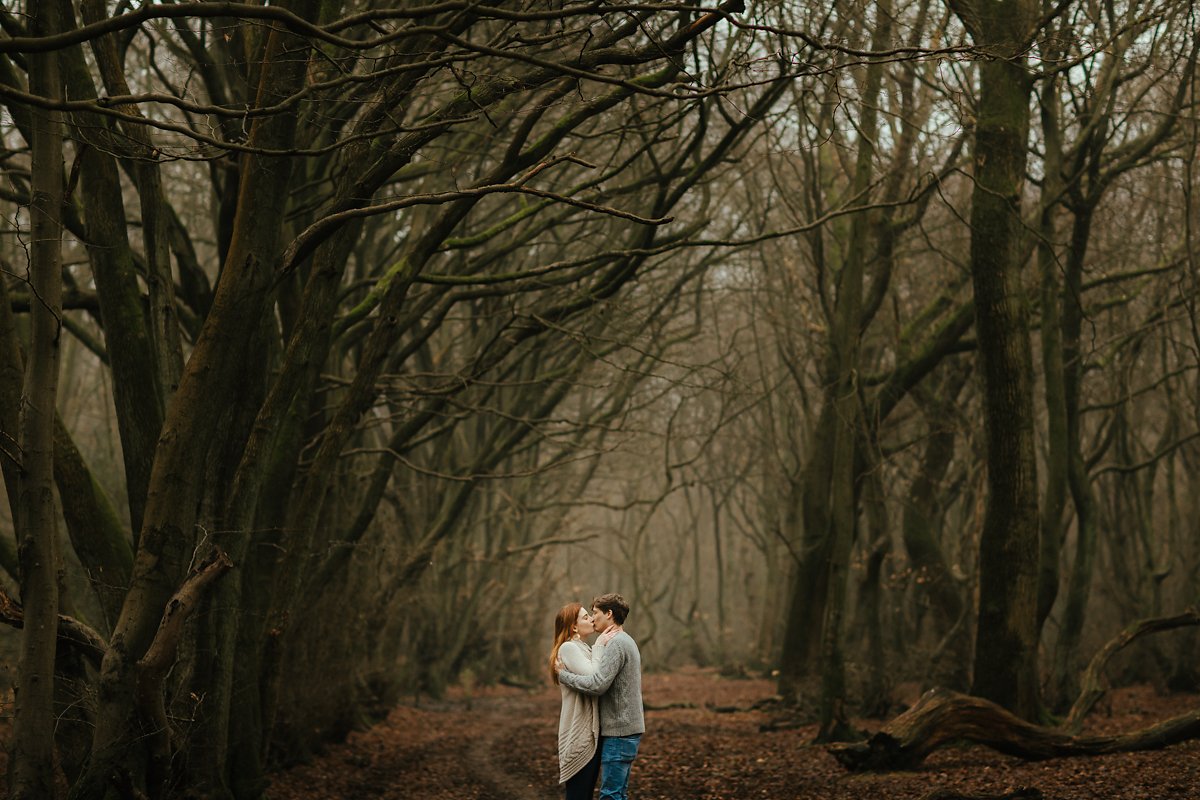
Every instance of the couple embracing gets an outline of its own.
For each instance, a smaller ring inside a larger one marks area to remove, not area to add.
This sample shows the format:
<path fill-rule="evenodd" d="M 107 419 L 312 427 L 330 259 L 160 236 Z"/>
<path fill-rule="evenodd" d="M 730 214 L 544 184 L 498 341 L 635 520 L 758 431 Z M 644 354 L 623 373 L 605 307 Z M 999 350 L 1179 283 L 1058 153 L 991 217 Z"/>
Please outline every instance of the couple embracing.
<path fill-rule="evenodd" d="M 600 800 L 626 800 L 630 769 L 645 729 L 641 688 L 641 661 L 636 642 L 622 629 L 630 608 L 620 594 L 610 593 L 595 598 L 590 611 L 578 603 L 568 603 L 556 615 L 554 644 L 550 659 L 551 678 L 561 687 L 562 701 L 559 729 L 560 783 L 565 785 L 566 800 L 591 800 L 598 776 L 600 780 Z M 596 632 L 600 635 L 590 647 L 585 639 Z"/>

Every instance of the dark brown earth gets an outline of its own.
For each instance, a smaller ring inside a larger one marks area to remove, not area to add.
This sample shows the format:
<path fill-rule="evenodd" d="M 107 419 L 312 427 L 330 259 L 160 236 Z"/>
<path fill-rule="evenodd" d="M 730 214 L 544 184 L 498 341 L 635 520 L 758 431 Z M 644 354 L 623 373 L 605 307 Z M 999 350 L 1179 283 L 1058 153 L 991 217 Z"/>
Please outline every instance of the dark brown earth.
<path fill-rule="evenodd" d="M 771 718 L 766 711 L 715 712 L 710 706 L 749 706 L 774 692 L 768 680 L 723 678 L 705 669 L 646 675 L 643 694 L 649 707 L 688 703 L 695 707 L 648 710 L 646 735 L 631 778 L 631 797 L 639 800 L 747 800 L 751 798 L 803 798 L 917 800 L 942 787 L 960 792 L 1002 794 L 1025 786 L 1039 789 L 1047 800 L 1200 800 L 1200 740 L 1159 751 L 1028 763 L 975 746 L 954 747 L 933 754 L 921 769 L 909 772 L 857 775 L 845 773 L 821 747 L 810 745 L 816 727 L 762 733 L 758 727 Z M 269 796 L 274 800 L 369 798 L 440 800 L 540 800 L 561 797 L 557 782 L 556 743 L 559 689 L 526 690 L 494 687 L 454 693 L 442 702 L 397 707 L 384 722 L 326 750 L 317 760 L 276 774 Z M 1200 695 L 1160 695 L 1147 686 L 1118 690 L 1100 704 L 1084 730 L 1097 733 L 1136 729 L 1200 705 Z M 861 721 L 863 728 L 878 728 L 879 721 Z"/>

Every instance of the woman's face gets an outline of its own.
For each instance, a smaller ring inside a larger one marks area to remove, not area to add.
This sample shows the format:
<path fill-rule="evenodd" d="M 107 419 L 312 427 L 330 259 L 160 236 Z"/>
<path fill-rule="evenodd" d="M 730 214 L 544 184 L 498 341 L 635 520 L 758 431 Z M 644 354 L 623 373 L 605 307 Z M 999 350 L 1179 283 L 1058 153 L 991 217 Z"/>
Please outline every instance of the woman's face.
<path fill-rule="evenodd" d="M 594 625 L 591 615 L 586 608 L 580 608 L 575 625 L 575 633 L 581 637 L 586 637 L 594 633 Z"/>

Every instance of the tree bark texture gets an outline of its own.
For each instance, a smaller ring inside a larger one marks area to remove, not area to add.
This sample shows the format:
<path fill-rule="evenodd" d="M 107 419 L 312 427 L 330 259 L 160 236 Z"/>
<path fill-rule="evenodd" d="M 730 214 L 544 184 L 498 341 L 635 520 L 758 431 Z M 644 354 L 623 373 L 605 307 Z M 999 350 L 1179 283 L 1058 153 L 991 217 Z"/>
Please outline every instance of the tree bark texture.
<path fill-rule="evenodd" d="M 13 517 L 14 531 L 20 530 L 18 498 L 19 494 L 18 486 L 21 463 L 19 451 L 19 412 L 24 379 L 24 357 L 22 353 L 15 318 L 11 312 L 10 297 L 5 281 L 0 280 L 0 466 L 9 507 Z M 0 566 L 14 581 L 18 580 L 19 570 L 15 539 L 0 536 Z"/>
<path fill-rule="evenodd" d="M 186 620 L 198 604 L 207 585 L 222 575 L 234 565 L 222 551 L 214 550 L 189 576 L 167 604 L 154 639 L 137 665 L 137 691 L 139 711 L 142 718 L 150 752 L 147 780 L 148 795 L 152 798 L 163 798 L 167 792 L 172 753 L 170 743 L 170 725 L 164 701 L 164 684 L 167 673 L 175 661 Z"/>
<path fill-rule="evenodd" d="M 39 110 L 33 113 L 31 220 L 29 279 L 31 291 L 31 346 L 26 365 L 21 403 L 17 527 L 21 596 L 25 608 L 17 675 L 11 768 L 11 796 L 16 800 L 42 800 L 56 796 L 55 763 L 54 665 L 58 631 L 60 562 L 54 484 L 54 437 L 59 366 L 62 305 L 61 211 L 63 199 L 63 129 L 60 112 Z M 30 88 L 46 98 L 61 99 L 63 94 L 57 52 L 31 55 Z M 44 4 L 35 6 L 31 29 L 45 36 L 60 29 L 52 8 Z"/>
<path fill-rule="evenodd" d="M 947 642 L 942 652 L 948 654 L 933 663 L 933 676 L 937 684 L 958 690 L 966 690 L 969 684 L 970 640 L 965 618 L 969 611 L 963 588 L 947 561 L 943 547 L 942 522 L 945 504 L 940 488 L 955 454 L 955 428 L 947 422 L 951 417 L 951 405 L 956 402 L 970 375 L 970 369 L 961 364 L 948 370 L 948 378 L 938 389 L 936 395 L 922 391 L 918 395 L 923 417 L 927 420 L 929 432 L 923 448 L 917 472 L 910 485 L 901 523 L 901 530 L 905 549 L 916 573 L 916 581 L 923 605 L 928 604 L 930 622 L 934 636 Z"/>
<path fill-rule="evenodd" d="M 1037 612 L 1039 528 L 1032 390 L 1032 357 L 1025 296 L 1021 280 L 1021 197 L 1024 185 L 1032 81 L 1022 62 L 1021 43 L 1036 16 L 1036 6 L 1026 0 L 1000 2 L 989 0 L 960 11 L 977 44 L 988 49 L 991 59 L 979 63 L 979 111 L 975 136 L 970 255 L 980 359 L 983 373 L 988 473 L 988 494 L 980 546 L 980 595 L 972 693 L 994 701 L 1027 719 L 1039 713 L 1037 673 Z"/>

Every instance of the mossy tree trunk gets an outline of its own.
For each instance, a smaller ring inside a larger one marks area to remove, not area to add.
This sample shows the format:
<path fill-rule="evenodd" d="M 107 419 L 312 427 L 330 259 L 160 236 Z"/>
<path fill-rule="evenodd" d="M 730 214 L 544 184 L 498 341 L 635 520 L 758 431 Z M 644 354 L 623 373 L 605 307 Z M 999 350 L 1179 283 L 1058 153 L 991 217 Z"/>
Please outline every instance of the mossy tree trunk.
<path fill-rule="evenodd" d="M 988 476 L 988 492 L 980 549 L 980 592 L 972 693 L 994 701 L 1027 720 L 1039 714 L 1037 601 L 1039 556 L 1039 526 L 1032 382 L 1033 361 L 1028 325 L 1027 297 L 1022 284 L 1023 225 L 1021 215 L 1028 145 L 1032 78 L 1024 63 L 1025 44 L 1039 11 L 1031 0 L 980 0 L 952 4 L 979 47 L 986 49 L 988 58 L 979 62 L 978 116 L 975 133 L 970 255 L 980 359 L 983 377 Z"/>

